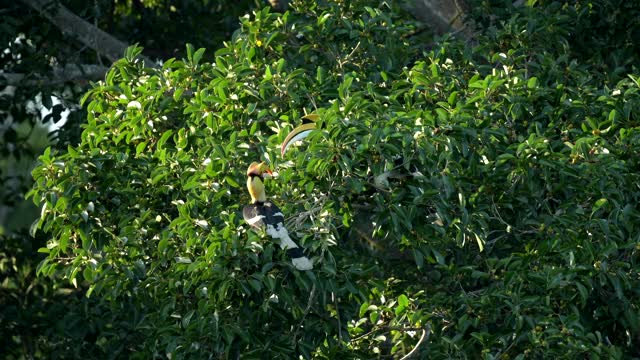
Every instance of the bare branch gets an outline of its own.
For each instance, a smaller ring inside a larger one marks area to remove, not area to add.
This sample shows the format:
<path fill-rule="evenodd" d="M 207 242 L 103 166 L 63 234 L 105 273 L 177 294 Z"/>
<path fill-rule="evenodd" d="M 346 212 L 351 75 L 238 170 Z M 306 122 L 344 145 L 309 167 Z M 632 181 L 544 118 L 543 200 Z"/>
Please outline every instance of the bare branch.
<path fill-rule="evenodd" d="M 303 323 L 310 311 L 313 303 L 315 301 L 316 285 L 317 284 L 313 283 L 311 291 L 309 295 L 308 302 L 306 308 L 302 317 L 299 322 L 296 330 L 293 337 L 293 342 L 296 343 L 299 332 L 303 329 Z"/>
<path fill-rule="evenodd" d="M 60 4 L 53 6 L 53 1 L 49 0 L 20 0 L 39 12 L 43 16 L 53 23 L 57 27 L 67 36 L 74 37 L 83 44 L 97 52 L 113 62 L 121 58 L 125 52 L 128 45 L 105 32 L 76 15 Z M 150 58 L 143 57 L 146 66 L 151 67 L 159 67 Z"/>
<path fill-rule="evenodd" d="M 68 64 L 64 67 L 54 67 L 51 74 L 45 75 L 28 75 L 20 73 L 0 73 L 0 78 L 5 78 L 6 85 L 22 87 L 47 86 L 60 84 L 72 81 L 95 81 L 103 78 L 109 68 L 98 65 L 89 65 L 85 64 L 81 65 L 72 64 Z"/>
<path fill-rule="evenodd" d="M 413 8 L 412 10 L 417 18 L 427 24 L 433 29 L 435 33 L 441 35 L 451 31 L 455 34 L 461 36 L 466 42 L 473 42 L 472 24 L 465 23 L 464 19 L 468 11 L 468 6 L 466 1 L 462 0 L 416 0 L 411 2 Z"/>

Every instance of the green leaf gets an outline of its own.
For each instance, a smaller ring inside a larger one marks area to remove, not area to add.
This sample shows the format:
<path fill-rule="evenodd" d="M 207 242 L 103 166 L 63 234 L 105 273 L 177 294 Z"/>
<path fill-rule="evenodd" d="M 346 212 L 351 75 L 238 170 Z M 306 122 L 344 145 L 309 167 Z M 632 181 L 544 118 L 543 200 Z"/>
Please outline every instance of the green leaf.
<path fill-rule="evenodd" d="M 136 147 L 136 156 L 139 156 L 144 150 L 147 144 L 146 142 L 142 141 Z"/>
<path fill-rule="evenodd" d="M 129 46 L 125 51 L 125 59 L 129 62 L 133 62 L 137 56 L 139 56 L 142 52 L 142 48 L 137 46 L 138 45 L 132 45 L 134 46 Z"/>
<path fill-rule="evenodd" d="M 179 257 L 175 257 L 175 261 L 180 264 L 191 264 L 192 262 L 192 261 L 190 258 L 186 257 L 177 256 Z"/>
<path fill-rule="evenodd" d="M 592 212 L 591 213 L 592 215 L 596 213 L 601 207 L 605 205 L 608 201 L 606 198 L 601 198 L 595 202 L 592 208 Z"/>
<path fill-rule="evenodd" d="M 476 240 L 476 242 L 479 248 L 480 252 L 484 251 L 484 241 L 477 233 L 473 233 L 474 236 Z"/>
<path fill-rule="evenodd" d="M 94 274 L 91 268 L 89 267 L 85 267 L 83 271 L 83 277 L 86 281 L 91 282 L 94 280 Z"/>
<path fill-rule="evenodd" d="M 580 282 L 576 282 L 575 284 L 577 288 L 580 295 L 580 301 L 582 305 L 586 304 L 586 300 L 587 301 L 589 296 L 589 292 L 585 286 L 581 283 Z"/>
<path fill-rule="evenodd" d="M 440 252 L 435 249 L 432 249 L 431 251 L 435 257 L 438 264 L 441 265 L 445 265 L 445 260 L 443 256 L 442 256 Z"/>
<path fill-rule="evenodd" d="M 193 57 L 191 61 L 193 65 L 198 65 L 205 51 L 205 49 L 203 48 L 199 48 L 193 55 Z"/>
<path fill-rule="evenodd" d="M 362 303 L 359 310 L 359 317 L 362 318 L 366 313 L 367 312 L 370 305 L 369 303 L 365 302 L 366 303 Z"/>
<path fill-rule="evenodd" d="M 232 177 L 228 176 L 226 176 L 225 179 L 226 182 L 233 187 L 238 188 L 240 188 L 240 184 L 233 179 Z"/>
<path fill-rule="evenodd" d="M 270 66 L 267 65 L 265 69 L 264 79 L 268 81 L 271 80 L 272 80 L 273 76 L 271 72 L 271 70 Z"/>
<path fill-rule="evenodd" d="M 379 318 L 380 314 L 379 312 L 373 311 L 375 312 L 371 312 L 369 315 L 370 322 L 373 324 L 376 324 Z"/>
<path fill-rule="evenodd" d="M 193 64 L 193 56 L 194 48 L 192 44 L 191 43 L 187 43 L 186 45 L 187 57 L 188 61 Z"/>
<path fill-rule="evenodd" d="M 82 248 L 85 250 L 91 250 L 91 246 L 92 242 L 90 238 L 87 236 L 85 231 L 81 228 L 77 228 L 77 233 L 81 240 L 82 244 Z"/>
<path fill-rule="evenodd" d="M 164 252 L 167 248 L 169 240 L 168 238 L 164 238 L 160 240 L 158 244 L 158 252 L 160 253 L 164 253 Z"/>
<path fill-rule="evenodd" d="M 165 143 L 173 134 L 173 130 L 169 129 L 164 132 L 158 141 L 157 146 L 158 149 L 162 149 Z"/>
<path fill-rule="evenodd" d="M 400 316 L 407 308 L 409 304 L 409 299 L 403 294 L 398 297 L 398 303 L 396 307 L 394 312 L 396 316 Z"/>
<path fill-rule="evenodd" d="M 324 82 L 326 75 L 326 71 L 322 66 L 318 66 L 316 69 L 316 81 L 320 84 L 324 83 Z"/>
<path fill-rule="evenodd" d="M 182 326 L 182 328 L 185 329 L 189 326 L 191 319 L 193 316 L 195 312 L 195 310 L 189 310 L 182 318 L 182 322 L 181 320 Z"/>
<path fill-rule="evenodd" d="M 408 297 L 405 294 L 401 294 L 398 298 L 398 304 L 401 306 L 406 307 L 409 305 L 409 301 Z"/>
<path fill-rule="evenodd" d="M 418 268 L 418 269 L 422 269 L 424 266 L 424 256 L 420 250 L 416 249 L 413 250 L 414 259 Z"/>

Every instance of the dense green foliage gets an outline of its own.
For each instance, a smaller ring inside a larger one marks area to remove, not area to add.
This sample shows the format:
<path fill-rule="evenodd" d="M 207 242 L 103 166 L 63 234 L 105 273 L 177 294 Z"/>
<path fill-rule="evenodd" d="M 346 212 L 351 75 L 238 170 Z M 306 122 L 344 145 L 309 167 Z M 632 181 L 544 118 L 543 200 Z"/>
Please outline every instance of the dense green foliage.
<path fill-rule="evenodd" d="M 188 47 L 187 60 L 168 60 L 160 71 L 146 69 L 132 60 L 140 49 L 133 48 L 85 98 L 88 116 L 79 144 L 60 151 L 47 149 L 34 173 L 36 183 L 31 195 L 43 208 L 39 228 L 51 236 L 39 274 L 63 276 L 74 284 L 88 283 L 90 297 L 99 299 L 128 321 L 112 322 L 113 332 L 102 331 L 95 343 L 112 356 L 231 357 L 270 358 L 302 356 L 322 358 L 400 358 L 413 350 L 421 358 L 628 358 L 640 356 L 639 202 L 640 92 L 636 35 L 640 5 L 626 5 L 627 34 L 591 13 L 612 10 L 614 2 L 534 2 L 495 19 L 478 19 L 483 28 L 475 48 L 445 37 L 426 50 L 420 31 L 383 4 L 378 10 L 353 1 L 343 4 L 293 3 L 290 13 L 274 14 L 265 9 L 242 19 L 242 26 L 211 63 L 203 62 L 203 51 Z M 279 174 L 266 184 L 268 193 L 289 217 L 289 228 L 307 248 L 317 267 L 311 272 L 296 272 L 274 244 L 248 230 L 238 213 L 249 198 L 243 184 L 248 163 L 267 159 Z M 281 159 L 278 146 L 303 113 L 318 112 L 320 129 Z M 364 250 L 357 228 L 362 221 L 372 225 L 374 250 Z M 594 26 L 601 30 L 592 38 L 572 31 Z"/>
<path fill-rule="evenodd" d="M 77 105 L 81 97 L 90 87 L 89 80 L 96 78 L 89 74 L 72 78 L 61 76 L 54 71 L 79 65 L 108 63 L 97 53 L 78 42 L 73 31 L 63 33 L 37 12 L 21 1 L 0 0 L 0 41 L 3 45 L 0 59 L 0 358 L 21 358 L 80 357 L 87 353 L 99 358 L 107 357 L 101 334 L 111 337 L 130 338 L 131 314 L 120 308 L 110 309 L 107 302 L 98 297 L 85 298 L 86 287 L 75 288 L 69 282 L 58 278 L 36 277 L 36 266 L 45 257 L 36 250 L 46 245 L 47 235 L 41 233 L 35 239 L 28 234 L 29 227 L 41 212 L 24 196 L 33 183 L 30 173 L 38 156 L 52 143 L 59 149 L 80 142 L 80 124 L 86 122 L 86 112 Z M 47 9 L 52 10 L 59 3 L 91 23 L 124 41 L 143 45 L 147 55 L 153 58 L 167 58 L 184 52 L 183 42 L 187 41 L 213 49 L 219 48 L 239 25 L 238 17 L 261 4 L 255 1 L 188 1 L 171 4 L 158 1 L 66 1 L 54 1 Z M 55 130 L 50 126 L 64 118 L 66 122 L 62 128 Z M 15 75 L 24 75 L 22 82 L 9 81 Z"/>

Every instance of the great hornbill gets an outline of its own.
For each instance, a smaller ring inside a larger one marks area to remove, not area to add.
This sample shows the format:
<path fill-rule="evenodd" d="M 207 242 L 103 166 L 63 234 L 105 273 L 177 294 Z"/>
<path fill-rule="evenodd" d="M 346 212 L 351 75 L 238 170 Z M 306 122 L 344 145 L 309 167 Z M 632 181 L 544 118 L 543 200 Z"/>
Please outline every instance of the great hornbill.
<path fill-rule="evenodd" d="M 358 211 L 354 215 L 354 221 L 351 226 L 350 237 L 355 237 L 360 239 L 368 248 L 383 251 L 389 258 L 404 258 L 408 256 L 397 249 L 386 248 L 381 240 L 373 236 L 375 226 L 371 220 L 373 216 L 368 205 L 364 204 L 360 205 L 353 203 L 352 207 L 358 207 Z M 389 179 L 404 179 L 410 177 L 417 177 L 422 175 L 415 166 L 411 166 L 408 174 L 402 172 L 405 159 L 399 156 L 394 161 L 395 168 L 370 177 L 370 182 L 374 190 L 385 189 L 389 189 L 390 185 Z M 303 124 L 293 129 L 286 137 L 281 146 L 281 154 L 283 157 L 291 145 L 305 138 L 318 129 L 316 124 L 319 119 L 319 115 L 311 113 L 302 117 Z"/>
<path fill-rule="evenodd" d="M 320 117 L 316 114 L 309 114 L 302 117 L 303 124 L 299 126 L 289 133 L 282 144 L 281 149 L 281 155 L 283 156 L 289 147 L 294 143 L 307 137 L 312 131 L 316 129 L 316 125 L 315 123 Z"/>
<path fill-rule="evenodd" d="M 290 238 L 287 230 L 284 225 L 284 216 L 280 209 L 274 204 L 267 200 L 264 185 L 264 174 L 273 175 L 268 166 L 263 161 L 262 163 L 252 162 L 247 171 L 247 187 L 250 194 L 252 203 L 244 207 L 243 212 L 243 216 L 246 222 L 253 227 L 260 230 L 264 230 L 270 237 L 278 241 L 280 248 L 286 251 L 296 269 L 301 270 L 311 270 L 313 266 L 312 262 L 304 254 L 301 248 Z"/>

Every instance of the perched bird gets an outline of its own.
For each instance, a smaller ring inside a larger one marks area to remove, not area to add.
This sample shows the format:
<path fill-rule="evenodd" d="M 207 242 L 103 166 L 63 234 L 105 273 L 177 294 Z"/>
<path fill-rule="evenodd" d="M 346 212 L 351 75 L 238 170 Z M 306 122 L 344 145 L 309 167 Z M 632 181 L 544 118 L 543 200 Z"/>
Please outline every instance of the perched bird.
<path fill-rule="evenodd" d="M 403 181 L 411 177 L 415 178 L 424 177 L 414 164 L 405 164 L 406 160 L 402 156 L 398 155 L 393 161 L 393 167 L 390 169 L 377 174 L 370 174 L 366 182 L 372 185 L 367 191 L 359 192 L 357 199 L 352 199 L 351 205 L 358 210 L 354 214 L 347 239 L 359 239 L 363 245 L 377 253 L 384 254 L 386 258 L 402 259 L 413 256 L 396 248 L 389 248 L 382 239 L 374 236 L 375 223 L 371 220 L 374 216 L 373 207 L 368 200 L 369 196 L 376 191 L 387 191 L 394 185 L 399 181 Z M 320 118 L 319 114 L 312 113 L 302 117 L 302 124 L 291 131 L 286 137 L 281 146 L 281 154 L 283 158 L 286 152 L 295 143 L 303 140 L 315 131 L 319 129 L 318 122 Z"/>
<path fill-rule="evenodd" d="M 243 212 L 243 217 L 248 224 L 257 229 L 264 230 L 270 237 L 279 241 L 280 248 L 286 251 L 296 269 L 301 270 L 311 270 L 313 266 L 312 262 L 304 254 L 301 248 L 290 238 L 287 230 L 284 225 L 284 215 L 276 205 L 266 199 L 266 195 L 263 181 L 265 173 L 271 175 L 272 173 L 268 166 L 263 162 L 262 163 L 252 162 L 247 171 L 247 187 L 251 197 L 252 203 L 244 207 Z"/>

